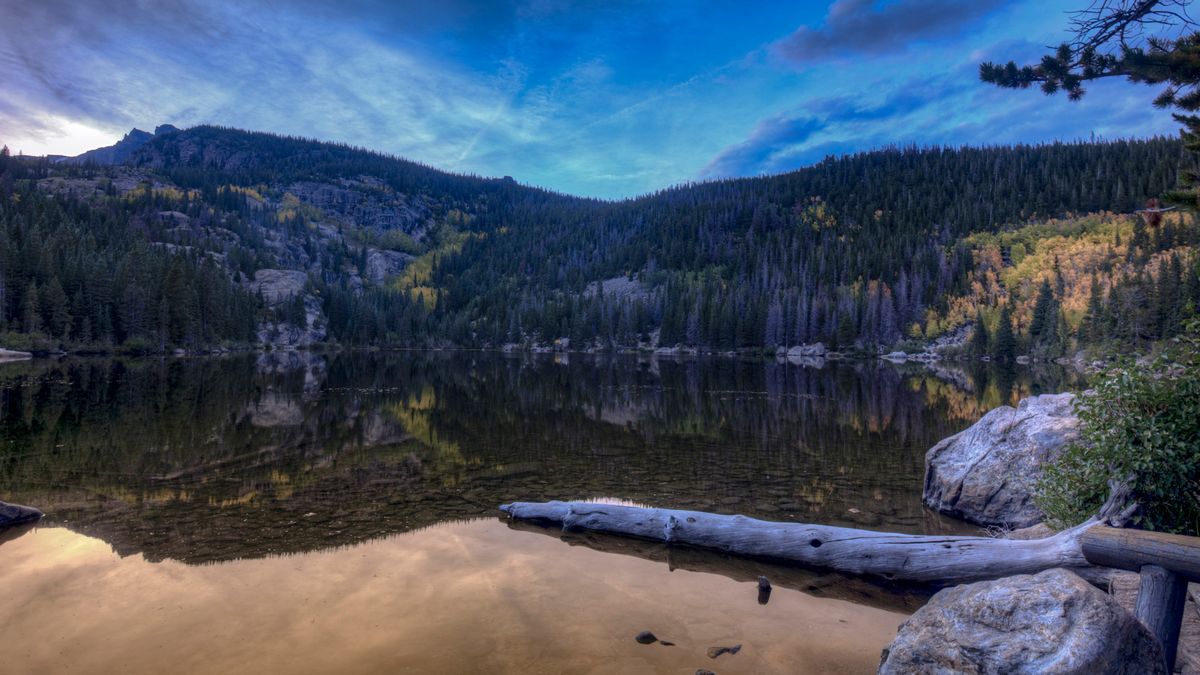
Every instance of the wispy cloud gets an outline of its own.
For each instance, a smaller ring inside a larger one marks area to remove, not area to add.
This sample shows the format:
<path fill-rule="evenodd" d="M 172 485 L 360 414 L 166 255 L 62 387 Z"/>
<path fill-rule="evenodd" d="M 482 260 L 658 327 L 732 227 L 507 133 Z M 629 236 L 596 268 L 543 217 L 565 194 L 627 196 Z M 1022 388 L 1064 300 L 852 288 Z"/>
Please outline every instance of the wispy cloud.
<path fill-rule="evenodd" d="M 1151 93 L 1116 81 L 1099 82 L 1082 102 L 1046 97 L 1037 91 L 1015 92 L 982 85 L 975 81 L 973 64 L 967 64 L 945 75 L 892 82 L 875 80 L 867 89 L 878 93 L 880 98 L 863 100 L 856 96 L 817 98 L 806 101 L 800 109 L 761 121 L 744 140 L 718 153 L 698 174 L 699 179 L 779 173 L 804 167 L 832 155 L 841 155 L 889 145 L 979 145 L 1079 140 L 1093 136 L 1114 138 L 1175 133 L 1177 125 L 1168 115 L 1150 107 Z"/>
<path fill-rule="evenodd" d="M 440 0 L 350 0 L 334 4 L 312 0 L 179 0 L 167 3 L 114 3 L 97 0 L 5 1 L 0 28 L 0 142 L 29 151 L 72 153 L 113 142 L 132 126 L 219 124 L 348 142 L 458 171 L 504 176 L 573 193 L 609 197 L 637 195 L 690 179 L 787 170 L 838 153 L 903 142 L 985 143 L 1000 140 L 1040 140 L 1059 134 L 1143 135 L 1170 129 L 1164 115 L 1138 103 L 1144 91 L 1115 81 L 1096 91 L 1104 94 L 1073 108 L 1031 92 L 999 92 L 978 84 L 974 69 L 980 59 L 1038 54 L 1055 34 L 1034 27 L 1063 25 L 1062 10 L 1076 0 L 839 0 L 831 4 L 708 0 L 703 3 L 646 3 L 629 0 Z"/>
<path fill-rule="evenodd" d="M 906 47 L 915 41 L 937 39 L 954 35 L 979 20 L 1001 4 L 1001 0 L 898 0 L 891 2 L 876 0 L 837 0 L 830 7 L 821 27 L 803 26 L 774 45 L 773 50 L 784 59 L 805 64 L 824 58 L 884 54 Z"/>

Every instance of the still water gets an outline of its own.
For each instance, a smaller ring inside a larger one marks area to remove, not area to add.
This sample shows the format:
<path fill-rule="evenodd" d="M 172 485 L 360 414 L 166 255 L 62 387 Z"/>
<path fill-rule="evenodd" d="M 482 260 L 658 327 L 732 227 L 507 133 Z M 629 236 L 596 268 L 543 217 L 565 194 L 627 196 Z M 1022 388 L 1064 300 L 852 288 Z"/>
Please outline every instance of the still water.
<path fill-rule="evenodd" d="M 856 363 L 809 367 L 787 363 L 446 353 L 278 354 L 211 359 L 38 361 L 0 366 L 0 499 L 40 507 L 48 516 L 36 529 L 8 533 L 0 545 L 0 635 L 5 635 L 4 673 L 243 673 L 693 673 L 700 667 L 723 673 L 871 673 L 898 624 L 925 599 L 920 591 L 633 540 L 545 529 L 498 518 L 497 505 L 513 500 L 600 499 L 907 532 L 969 532 L 971 528 L 924 510 L 919 501 L 925 449 L 997 406 L 1030 394 L 1080 386 L 1062 373 Z M 754 581 L 763 573 L 776 585 L 768 604 L 759 604 Z M 637 644 L 632 636 L 649 629 L 675 646 Z M 743 650 L 710 660 L 707 648 L 736 644 Z"/>

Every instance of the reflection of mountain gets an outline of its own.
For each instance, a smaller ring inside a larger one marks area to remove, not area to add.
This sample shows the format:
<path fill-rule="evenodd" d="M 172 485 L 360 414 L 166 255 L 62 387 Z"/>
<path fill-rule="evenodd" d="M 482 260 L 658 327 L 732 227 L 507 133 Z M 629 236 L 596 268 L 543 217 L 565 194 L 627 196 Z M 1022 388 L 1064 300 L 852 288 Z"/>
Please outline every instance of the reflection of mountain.
<path fill-rule="evenodd" d="M 342 354 L 329 356 L 283 353 L 252 357 L 170 360 L 76 360 L 14 364 L 0 370 L 0 496 L 45 509 L 50 520 L 105 539 L 121 552 L 199 562 L 342 545 L 447 520 L 493 513 L 497 504 L 513 500 L 615 496 L 651 504 L 912 531 L 953 527 L 922 509 L 919 496 L 924 450 L 937 440 L 966 426 L 989 406 L 1037 388 L 1028 378 L 975 371 L 968 392 L 924 372 L 863 364 L 811 369 L 785 364 L 731 361 L 555 360 L 478 354 Z"/>

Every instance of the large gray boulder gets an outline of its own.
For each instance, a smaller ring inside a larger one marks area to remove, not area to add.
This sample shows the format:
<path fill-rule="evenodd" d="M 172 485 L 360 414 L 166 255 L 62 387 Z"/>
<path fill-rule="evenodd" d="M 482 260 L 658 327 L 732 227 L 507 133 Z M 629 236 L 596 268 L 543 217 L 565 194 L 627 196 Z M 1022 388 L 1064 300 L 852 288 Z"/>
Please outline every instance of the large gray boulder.
<path fill-rule="evenodd" d="M 1071 572 L 1055 568 L 1035 575 L 1021 575 L 944 589 L 902 624 L 892 644 L 883 651 L 879 674 L 919 673 L 926 674 L 968 673 L 1153 675 L 1167 673 L 1159 641 L 1117 601 Z"/>
<path fill-rule="evenodd" d="M 923 499 L 926 505 L 944 513 L 980 524 L 1020 528 L 1033 525 L 1045 517 L 1033 502 L 1032 495 L 1040 474 L 1042 464 L 1057 457 L 1066 446 L 1078 439 L 1079 421 L 1073 411 L 1074 394 L 1064 393 L 1030 397 L 1022 400 L 1016 408 L 1001 406 L 989 412 L 973 426 L 938 443 L 927 452 Z"/>
<path fill-rule="evenodd" d="M 7 503 L 0 500 L 0 530 L 8 528 L 35 522 L 39 520 L 43 517 L 43 513 L 39 510 L 32 507 Z"/>

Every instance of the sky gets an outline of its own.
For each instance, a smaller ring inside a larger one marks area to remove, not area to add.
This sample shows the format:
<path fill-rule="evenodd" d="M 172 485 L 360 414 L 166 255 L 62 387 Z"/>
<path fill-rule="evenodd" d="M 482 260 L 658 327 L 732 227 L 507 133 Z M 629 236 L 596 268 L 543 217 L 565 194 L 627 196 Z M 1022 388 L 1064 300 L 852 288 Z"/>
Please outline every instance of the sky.
<path fill-rule="evenodd" d="M 1079 104 L 1038 92 L 1003 90 L 978 82 L 978 64 L 985 60 L 1032 61 L 1065 38 L 1069 11 L 1087 4 L 1082 0 L 840 0 L 834 2 L 561 0 L 223 1 L 0 0 L 0 142 L 26 154 L 73 154 L 113 143 L 132 127 L 220 125 L 345 142 L 462 173 L 514 177 L 520 182 L 574 194 L 607 198 L 630 197 L 690 181 L 786 172 L 834 155 L 898 144 L 974 145 L 1175 134 L 1170 115 L 1150 106 L 1156 90 L 1118 80 L 1097 81 Z"/>

